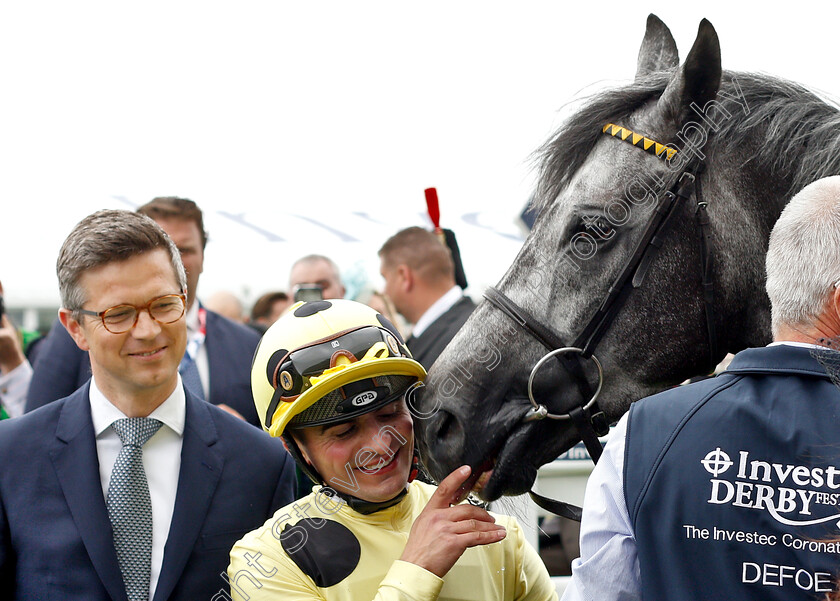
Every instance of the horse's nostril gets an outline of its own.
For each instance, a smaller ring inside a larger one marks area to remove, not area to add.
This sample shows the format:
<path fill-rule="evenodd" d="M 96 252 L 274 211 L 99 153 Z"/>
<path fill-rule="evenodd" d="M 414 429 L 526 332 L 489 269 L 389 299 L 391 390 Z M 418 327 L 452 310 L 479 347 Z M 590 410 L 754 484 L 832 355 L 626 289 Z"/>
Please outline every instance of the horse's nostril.
<path fill-rule="evenodd" d="M 463 444 L 463 429 L 455 416 L 447 411 L 440 411 L 437 417 L 436 430 L 437 430 L 435 438 L 438 443 L 449 447 L 458 446 Z"/>
<path fill-rule="evenodd" d="M 451 428 L 454 419 L 451 415 L 447 415 L 442 417 L 440 421 L 438 430 L 437 435 L 438 439 L 444 439 L 448 434 Z"/>

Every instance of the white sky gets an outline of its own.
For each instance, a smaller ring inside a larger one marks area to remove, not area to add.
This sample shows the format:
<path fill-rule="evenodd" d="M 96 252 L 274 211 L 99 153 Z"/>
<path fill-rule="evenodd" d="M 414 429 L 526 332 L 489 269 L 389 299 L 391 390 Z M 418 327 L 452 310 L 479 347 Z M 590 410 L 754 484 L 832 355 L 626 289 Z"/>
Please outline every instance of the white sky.
<path fill-rule="evenodd" d="M 561 122 L 563 105 L 598 85 L 631 79 L 648 12 L 655 12 L 670 26 L 684 59 L 702 16 L 714 23 L 721 40 L 724 68 L 761 71 L 791 78 L 828 93 L 838 94 L 836 34 L 840 6 L 826 3 L 764 3 L 752 10 L 731 2 L 579 2 L 574 8 L 558 1 L 510 2 L 464 1 L 180 2 L 74 2 L 5 2 L 0 5 L 0 225 L 0 275 L 9 305 L 56 305 L 58 298 L 53 265 L 62 240 L 79 219 L 99 208 L 129 208 L 162 194 L 194 198 L 205 211 L 210 236 L 200 296 L 227 288 L 250 300 L 266 290 L 286 287 L 290 262 L 304 254 L 318 251 L 333 256 L 345 270 L 369 273 L 378 287 L 376 249 L 396 229 L 423 223 L 423 188 L 437 186 L 441 201 L 442 223 L 457 233 L 474 294 L 500 277 L 520 246 L 513 221 L 531 192 L 534 179 L 528 157 Z M 285 241 L 273 241 L 221 213 L 235 215 Z M 306 220 L 347 232 L 355 241 L 348 242 Z"/>

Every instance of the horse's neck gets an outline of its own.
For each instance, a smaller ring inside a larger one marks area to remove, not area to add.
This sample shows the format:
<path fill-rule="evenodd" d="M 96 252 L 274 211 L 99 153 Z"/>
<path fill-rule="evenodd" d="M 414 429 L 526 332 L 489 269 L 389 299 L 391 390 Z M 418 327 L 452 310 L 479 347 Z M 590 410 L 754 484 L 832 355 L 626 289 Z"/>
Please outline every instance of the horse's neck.
<path fill-rule="evenodd" d="M 716 304 L 720 314 L 722 342 L 728 352 L 736 352 L 744 348 L 765 345 L 771 340 L 769 300 L 765 290 L 765 270 L 764 263 L 769 237 L 772 228 L 790 197 L 790 179 L 784 178 L 746 160 L 755 150 L 746 145 L 733 150 L 720 145 L 717 152 L 710 153 L 703 183 L 704 200 L 708 202 L 713 234 L 713 258 L 716 277 Z"/>

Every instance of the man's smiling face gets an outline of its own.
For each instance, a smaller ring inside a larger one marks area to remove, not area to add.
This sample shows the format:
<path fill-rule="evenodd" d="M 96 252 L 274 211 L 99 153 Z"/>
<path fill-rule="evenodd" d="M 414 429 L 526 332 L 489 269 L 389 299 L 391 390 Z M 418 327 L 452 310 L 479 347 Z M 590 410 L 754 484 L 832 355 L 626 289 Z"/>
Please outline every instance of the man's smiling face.
<path fill-rule="evenodd" d="M 170 324 L 162 324 L 152 319 L 147 311 L 141 311 L 135 326 L 125 333 L 115 334 L 106 330 L 100 318 L 85 315 L 78 321 L 64 313 L 62 320 L 79 347 L 90 352 L 91 368 L 98 387 L 112 402 L 140 400 L 144 402 L 162 402 L 171 394 L 177 382 L 178 367 L 185 351 L 187 336 L 186 323 L 183 317 Z M 82 309 L 100 312 L 114 306 L 124 304 L 141 306 L 158 297 L 181 292 L 171 260 L 166 250 L 158 249 L 120 261 L 111 262 L 83 273 L 79 281 L 87 299 Z"/>

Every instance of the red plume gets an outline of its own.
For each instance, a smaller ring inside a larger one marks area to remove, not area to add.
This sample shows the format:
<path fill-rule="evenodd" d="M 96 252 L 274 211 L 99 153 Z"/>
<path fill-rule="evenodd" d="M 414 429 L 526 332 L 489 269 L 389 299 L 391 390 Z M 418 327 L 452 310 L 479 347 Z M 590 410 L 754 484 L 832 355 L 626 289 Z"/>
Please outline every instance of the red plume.
<path fill-rule="evenodd" d="M 424 190 L 428 213 L 436 232 L 440 232 L 440 214 L 438 198 L 436 188 L 432 187 Z"/>

